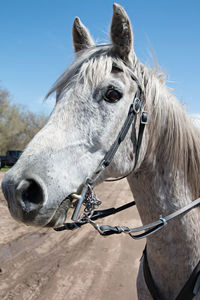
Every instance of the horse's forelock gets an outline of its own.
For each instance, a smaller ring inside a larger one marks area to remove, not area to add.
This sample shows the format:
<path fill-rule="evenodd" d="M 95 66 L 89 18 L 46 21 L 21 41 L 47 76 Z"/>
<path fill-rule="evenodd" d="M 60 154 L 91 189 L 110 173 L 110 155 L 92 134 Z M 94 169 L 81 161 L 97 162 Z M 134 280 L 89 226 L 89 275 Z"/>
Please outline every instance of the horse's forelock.
<path fill-rule="evenodd" d="M 55 82 L 45 98 L 47 99 L 51 94 L 62 87 L 66 86 L 75 80 L 83 65 L 85 65 L 90 61 L 92 60 L 93 62 L 101 57 L 104 56 L 104 57 L 110 53 L 111 53 L 111 45 L 102 45 L 100 46 L 95 46 L 82 51 L 79 51 L 76 55 L 75 60 L 71 65 Z M 83 72 L 78 75 L 83 78 Z"/>
<path fill-rule="evenodd" d="M 119 66 L 121 70 L 126 70 L 126 66 L 122 59 L 113 52 L 113 48 L 112 44 L 107 44 L 103 45 L 99 45 L 80 51 L 76 53 L 75 61 L 71 65 L 56 81 L 53 86 L 50 90 L 45 98 L 46 99 L 54 92 L 62 88 L 68 86 L 72 82 L 77 80 L 77 77 L 85 80 L 86 83 L 92 81 L 97 83 L 109 73 L 111 72 L 113 63 Z M 134 54 L 133 56 L 135 60 L 136 59 Z"/>

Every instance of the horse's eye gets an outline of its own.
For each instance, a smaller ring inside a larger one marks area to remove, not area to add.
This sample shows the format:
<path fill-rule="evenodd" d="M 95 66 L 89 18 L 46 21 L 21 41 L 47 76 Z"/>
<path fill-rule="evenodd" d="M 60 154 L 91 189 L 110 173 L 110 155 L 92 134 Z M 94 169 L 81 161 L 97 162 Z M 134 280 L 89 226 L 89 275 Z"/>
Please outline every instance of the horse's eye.
<path fill-rule="evenodd" d="M 116 102 L 121 99 L 122 95 L 120 92 L 112 88 L 109 88 L 106 92 L 104 96 L 104 99 L 105 101 L 113 103 Z"/>

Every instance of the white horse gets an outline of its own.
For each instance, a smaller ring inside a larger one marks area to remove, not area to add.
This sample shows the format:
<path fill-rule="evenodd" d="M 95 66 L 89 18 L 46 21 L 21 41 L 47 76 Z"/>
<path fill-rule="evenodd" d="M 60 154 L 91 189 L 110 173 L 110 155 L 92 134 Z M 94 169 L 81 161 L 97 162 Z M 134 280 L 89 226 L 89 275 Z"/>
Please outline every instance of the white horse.
<path fill-rule="evenodd" d="M 57 96 L 56 105 L 46 125 L 31 141 L 14 167 L 5 175 L 2 186 L 11 214 L 15 219 L 32 225 L 43 226 L 60 226 L 65 220 L 67 208 L 58 209 L 65 198 L 80 191 L 87 178 L 93 176 L 102 160 L 116 139 L 124 123 L 130 106 L 138 90 L 138 82 L 141 87 L 143 95 L 143 107 L 149 114 L 149 123 L 145 129 L 138 159 L 135 168 L 136 152 L 136 144 L 140 123 L 138 118 L 129 129 L 124 140 L 120 145 L 110 165 L 102 171 L 98 179 L 98 184 L 109 177 L 126 176 L 135 199 L 143 225 L 158 220 L 160 215 L 165 216 L 189 204 L 200 195 L 200 133 L 194 126 L 181 105 L 170 92 L 157 72 L 148 68 L 139 61 L 134 51 L 133 44 L 133 34 L 129 18 L 122 7 L 115 3 L 111 27 L 111 44 L 96 47 L 88 31 L 77 17 L 73 25 L 73 39 L 76 58 L 74 62 L 57 81 L 48 95 L 56 90 Z M 198 206 L 172 220 L 161 230 L 147 237 L 146 257 L 148 261 L 151 274 L 161 299 L 175 299 L 189 278 L 200 259 L 200 212 Z M 143 272 L 144 256 L 141 261 L 137 283 L 138 293 L 138 298 L 143 300 L 155 298 L 149 290 L 145 281 Z M 131 69 L 137 80 L 133 80 L 130 71 Z M 193 298 L 200 299 L 200 292 Z"/>

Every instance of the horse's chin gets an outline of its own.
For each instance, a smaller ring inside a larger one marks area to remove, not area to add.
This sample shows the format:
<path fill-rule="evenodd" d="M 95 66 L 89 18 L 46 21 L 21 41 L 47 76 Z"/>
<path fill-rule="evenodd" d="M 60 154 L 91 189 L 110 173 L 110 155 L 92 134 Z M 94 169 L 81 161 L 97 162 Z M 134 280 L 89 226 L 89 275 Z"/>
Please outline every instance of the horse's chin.
<path fill-rule="evenodd" d="M 72 207 L 72 202 L 70 198 L 67 198 L 63 200 L 56 210 L 52 216 L 50 220 L 45 226 L 46 227 L 57 227 L 63 224 L 65 221 L 67 217 L 68 210 Z"/>

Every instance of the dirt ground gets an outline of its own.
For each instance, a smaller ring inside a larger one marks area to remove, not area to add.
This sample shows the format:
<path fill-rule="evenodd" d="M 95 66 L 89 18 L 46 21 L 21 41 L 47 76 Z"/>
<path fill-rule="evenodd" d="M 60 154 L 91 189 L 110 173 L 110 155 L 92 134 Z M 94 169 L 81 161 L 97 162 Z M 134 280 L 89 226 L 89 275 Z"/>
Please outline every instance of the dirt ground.
<path fill-rule="evenodd" d="M 56 232 L 52 229 L 43 229 L 25 226 L 14 221 L 9 214 L 5 201 L 0 191 L 0 280 L 0 300 L 21 300 L 91 300 L 95 299 L 100 300 L 137 300 L 136 287 L 136 280 L 139 263 L 139 259 L 143 250 L 145 241 L 134 241 L 129 236 L 124 234 L 107 237 L 102 237 L 95 231 L 91 225 L 85 225 L 81 229 L 70 232 L 64 231 L 60 232 Z M 132 196 L 126 180 L 115 183 L 104 183 L 96 188 L 97 193 L 102 202 L 104 208 L 121 205 L 132 200 Z M 129 208 L 128 210 L 113 216 L 108 217 L 99 223 L 114 225 L 140 226 L 140 222 L 136 208 Z M 0 173 L 0 182 L 3 177 L 3 173 Z"/>

